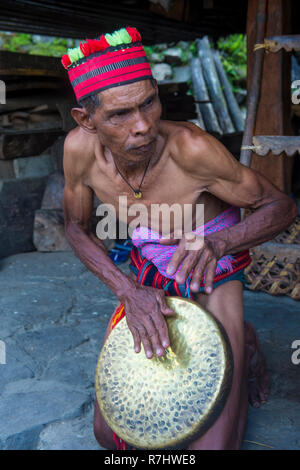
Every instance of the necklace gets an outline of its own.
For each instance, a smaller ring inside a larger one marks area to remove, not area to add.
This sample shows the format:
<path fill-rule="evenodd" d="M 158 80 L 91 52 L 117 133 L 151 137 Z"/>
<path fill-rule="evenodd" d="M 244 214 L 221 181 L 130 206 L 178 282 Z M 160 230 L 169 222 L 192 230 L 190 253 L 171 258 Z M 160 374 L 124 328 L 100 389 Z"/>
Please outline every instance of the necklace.
<path fill-rule="evenodd" d="M 130 187 L 133 191 L 133 194 L 136 199 L 138 199 L 142 198 L 142 193 L 140 189 L 142 185 L 144 178 L 150 163 L 151 157 L 150 157 L 146 166 L 142 179 L 138 188 L 139 189 L 134 189 L 132 186 L 122 174 L 119 169 L 116 163 L 115 164 L 116 168 L 120 175 L 123 179 Z"/>

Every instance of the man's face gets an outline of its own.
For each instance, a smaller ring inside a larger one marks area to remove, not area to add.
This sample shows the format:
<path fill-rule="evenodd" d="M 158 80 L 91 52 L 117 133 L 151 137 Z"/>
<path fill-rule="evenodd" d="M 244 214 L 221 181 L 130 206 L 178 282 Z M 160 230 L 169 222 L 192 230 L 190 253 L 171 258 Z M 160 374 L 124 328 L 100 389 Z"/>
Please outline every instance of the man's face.
<path fill-rule="evenodd" d="M 101 105 L 92 117 L 96 129 L 102 143 L 109 148 L 113 155 L 124 158 L 124 160 L 135 162 L 141 161 L 147 158 L 155 151 L 156 141 L 158 134 L 158 129 L 161 112 L 161 104 L 159 100 L 157 87 L 154 88 L 150 80 L 144 80 L 130 84 L 109 89 L 101 92 L 99 96 L 101 101 Z"/>

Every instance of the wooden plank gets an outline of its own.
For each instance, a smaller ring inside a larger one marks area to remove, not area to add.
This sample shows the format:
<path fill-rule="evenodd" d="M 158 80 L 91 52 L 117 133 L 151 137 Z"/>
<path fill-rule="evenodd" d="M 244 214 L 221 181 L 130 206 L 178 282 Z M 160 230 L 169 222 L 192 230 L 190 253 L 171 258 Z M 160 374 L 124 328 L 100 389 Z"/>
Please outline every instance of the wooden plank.
<path fill-rule="evenodd" d="M 280 36 L 275 36 L 269 37 L 264 39 L 264 44 L 266 51 L 271 52 L 277 52 L 282 49 L 286 50 L 287 51 L 300 51 L 300 35 L 282 35 Z"/>
<path fill-rule="evenodd" d="M 41 56 L 10 52 L 6 51 L 0 51 L 0 76 L 2 77 L 14 75 L 23 76 L 58 77 L 65 78 L 66 74 L 59 58 Z"/>
<path fill-rule="evenodd" d="M 253 248 L 249 251 L 253 254 L 258 257 L 262 255 L 269 259 L 273 259 L 273 257 L 276 257 L 278 261 L 283 261 L 287 259 L 290 262 L 295 262 L 300 259 L 300 244 L 285 244 L 273 242 L 267 242 Z"/>
<path fill-rule="evenodd" d="M 258 155 L 263 156 L 267 155 L 271 151 L 275 155 L 279 155 L 284 152 L 287 156 L 293 156 L 296 152 L 300 153 L 300 136 L 253 136 L 253 145 L 256 147 L 254 152 Z"/>
<path fill-rule="evenodd" d="M 256 123 L 251 135 L 279 135 L 286 136 L 293 135 L 291 123 L 291 58 L 289 53 L 281 50 L 276 54 L 265 54 L 264 59 L 260 102 L 259 103 Z M 251 167 L 263 174 L 279 188 L 285 192 L 290 194 L 293 158 L 288 157 L 283 153 L 277 156 L 270 152 L 264 159 L 253 153 Z M 272 0 L 268 5 L 268 18 L 265 37 L 288 34 L 291 30 L 291 0 Z M 256 35 L 256 15 L 258 0 L 253 0 L 248 3 L 247 38 L 247 90 L 249 90 L 253 71 L 254 54 L 260 51 L 253 52 Z"/>
<path fill-rule="evenodd" d="M 240 158 L 240 162 L 244 165 L 248 167 L 251 165 L 252 154 L 250 149 L 248 148 L 251 143 L 254 128 L 257 117 L 258 104 L 260 98 L 263 67 L 264 55 L 264 49 L 256 51 L 252 64 L 251 77 L 247 83 L 247 111 L 244 131 Z M 257 0 L 256 4 L 256 10 L 251 10 L 250 5 L 248 8 L 248 25 L 254 26 L 253 39 L 255 38 L 255 43 L 261 43 L 264 36 L 265 27 L 267 19 L 267 0 Z M 248 77 L 249 75 L 249 68 L 248 70 Z"/>
<path fill-rule="evenodd" d="M 241 1 L 219 2 L 215 4 L 213 10 L 202 9 L 202 2 L 192 1 L 184 18 L 187 22 L 170 19 L 149 12 L 149 2 L 109 2 L 105 0 L 86 0 L 82 2 L 38 0 L 34 1 L 16 0 L 1 0 L 0 30 L 29 32 L 35 34 L 46 34 L 52 36 L 57 36 L 77 38 L 95 37 L 103 32 L 109 32 L 128 24 L 136 26 L 141 32 L 144 44 L 153 44 L 183 40 L 192 40 L 205 34 L 214 35 L 223 35 L 245 31 L 246 10 L 245 8 L 246 0 Z"/>
<path fill-rule="evenodd" d="M 57 138 L 64 133 L 62 129 L 43 129 L 39 130 L 30 130 L 22 131 L 2 130 L 2 135 L 0 135 L 0 159 L 5 160 L 9 160 L 15 158 L 33 156 L 38 155 L 44 151 L 48 147 L 52 145 Z"/>

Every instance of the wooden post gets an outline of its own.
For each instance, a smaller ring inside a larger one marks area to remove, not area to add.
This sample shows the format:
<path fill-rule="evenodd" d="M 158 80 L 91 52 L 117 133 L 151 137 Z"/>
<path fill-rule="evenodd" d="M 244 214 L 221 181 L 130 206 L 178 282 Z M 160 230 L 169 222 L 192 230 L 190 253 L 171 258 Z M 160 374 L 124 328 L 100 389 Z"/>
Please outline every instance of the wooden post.
<path fill-rule="evenodd" d="M 291 123 L 291 53 L 282 50 L 275 53 L 265 53 L 261 90 L 261 95 L 253 135 L 293 135 Z M 293 158 L 287 156 L 283 153 L 277 156 L 270 152 L 267 156 L 262 157 L 253 153 L 251 167 L 265 175 L 269 180 L 283 191 L 289 193 L 291 189 L 291 182 Z M 265 37 L 291 33 L 291 0 L 269 0 L 268 5 Z M 256 34 L 256 14 L 259 0 L 248 0 L 247 27 L 247 90 L 249 90 L 255 52 L 253 52 Z"/>

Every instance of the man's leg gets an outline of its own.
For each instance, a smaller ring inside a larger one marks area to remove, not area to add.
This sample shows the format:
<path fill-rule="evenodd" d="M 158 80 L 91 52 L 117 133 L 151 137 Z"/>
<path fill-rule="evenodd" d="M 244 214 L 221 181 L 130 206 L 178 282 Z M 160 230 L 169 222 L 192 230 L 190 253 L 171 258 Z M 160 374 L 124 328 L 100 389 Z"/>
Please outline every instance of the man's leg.
<path fill-rule="evenodd" d="M 189 449 L 193 450 L 200 449 L 239 449 L 242 443 L 244 433 L 247 421 L 248 398 L 247 385 L 247 370 L 244 359 L 245 346 L 244 329 L 242 283 L 239 281 L 229 281 L 214 289 L 211 295 L 198 294 L 197 300 L 201 305 L 209 311 L 221 322 L 225 329 L 229 338 L 233 352 L 234 364 L 234 372 L 232 388 L 224 408 L 220 416 L 210 429 L 200 438 L 189 445 Z"/>
<path fill-rule="evenodd" d="M 113 438 L 113 432 L 107 424 L 104 419 L 99 408 L 98 403 L 96 398 L 94 406 L 94 433 L 95 437 L 100 445 L 106 449 L 112 450 L 117 448 Z M 114 313 L 109 322 L 105 335 L 103 345 L 110 332 L 110 326 Z"/>

